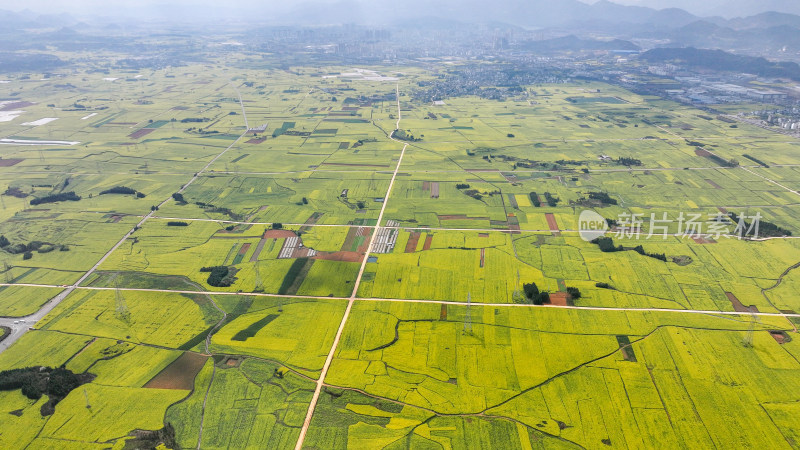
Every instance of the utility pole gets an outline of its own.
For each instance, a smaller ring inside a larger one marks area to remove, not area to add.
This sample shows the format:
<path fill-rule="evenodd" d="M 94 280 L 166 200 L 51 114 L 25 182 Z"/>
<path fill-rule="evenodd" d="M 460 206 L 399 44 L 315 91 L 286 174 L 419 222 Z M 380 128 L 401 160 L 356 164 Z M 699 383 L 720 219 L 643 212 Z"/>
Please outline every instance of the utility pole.
<path fill-rule="evenodd" d="M 751 315 L 749 328 L 745 335 L 743 339 L 743 345 L 748 348 L 753 347 L 753 338 L 755 326 L 759 319 L 755 312 L 755 306 L 750 306 L 749 311 Z"/>
<path fill-rule="evenodd" d="M 116 308 L 116 314 L 119 319 L 127 323 L 131 322 L 130 321 L 130 313 L 126 304 L 125 300 L 119 287 L 118 278 L 118 274 L 115 274 L 114 277 Z"/>

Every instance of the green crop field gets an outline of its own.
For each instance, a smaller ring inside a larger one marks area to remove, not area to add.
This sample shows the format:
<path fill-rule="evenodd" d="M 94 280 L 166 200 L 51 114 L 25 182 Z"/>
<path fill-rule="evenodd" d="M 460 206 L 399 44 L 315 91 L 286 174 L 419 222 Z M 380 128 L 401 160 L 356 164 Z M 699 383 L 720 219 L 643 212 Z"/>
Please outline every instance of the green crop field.
<path fill-rule="evenodd" d="M 181 67 L 117 69 L 109 55 L 107 74 L 84 62 L 78 70 L 3 75 L 0 98 L 30 103 L 19 116 L 1 124 L 0 174 L 0 371 L 44 367 L 68 370 L 79 380 L 61 395 L 26 396 L 18 384 L 0 392 L 0 448 L 10 448 L 244 448 L 350 448 L 796 448 L 800 442 L 799 227 L 800 158 L 796 138 L 687 106 L 596 81 L 529 84 L 502 100 L 455 94 L 436 102 L 421 99 L 419 91 L 469 63 L 458 61 L 350 67 L 284 55 L 227 51 Z M 581 238 L 581 214 L 589 209 L 606 222 L 608 241 Z M 750 240 L 736 235 L 737 222 L 748 228 L 758 214 L 762 235 Z M 694 216 L 704 231 L 687 234 L 687 219 Z M 58 118 L 43 125 L 23 125 L 44 118 Z"/>

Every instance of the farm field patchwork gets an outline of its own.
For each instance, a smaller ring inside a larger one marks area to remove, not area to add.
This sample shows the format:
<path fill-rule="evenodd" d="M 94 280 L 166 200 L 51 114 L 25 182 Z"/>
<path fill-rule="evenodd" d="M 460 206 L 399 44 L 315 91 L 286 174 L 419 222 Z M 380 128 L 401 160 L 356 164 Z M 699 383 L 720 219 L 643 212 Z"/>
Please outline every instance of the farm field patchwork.
<path fill-rule="evenodd" d="M 108 70 L 16 75 L 0 85 L 0 97 L 15 100 L 0 116 L 0 273 L 0 371 L 46 367 L 73 381 L 62 395 L 26 396 L 16 384 L 0 392 L 0 447 L 9 448 L 180 448 L 344 448 L 499 448 L 796 447 L 798 432 L 800 261 L 797 139 L 743 123 L 736 125 L 687 106 L 590 81 L 522 86 L 518 96 L 501 101 L 462 95 L 435 103 L 419 100 L 417 90 L 460 63 L 359 68 L 284 64 L 231 51 L 230 55 L 178 68 Z M 582 239 L 582 212 L 594 211 L 607 229 L 603 241 Z M 689 217 L 701 223 L 704 231 L 686 232 Z M 751 236 L 754 216 L 759 216 L 762 236 Z"/>

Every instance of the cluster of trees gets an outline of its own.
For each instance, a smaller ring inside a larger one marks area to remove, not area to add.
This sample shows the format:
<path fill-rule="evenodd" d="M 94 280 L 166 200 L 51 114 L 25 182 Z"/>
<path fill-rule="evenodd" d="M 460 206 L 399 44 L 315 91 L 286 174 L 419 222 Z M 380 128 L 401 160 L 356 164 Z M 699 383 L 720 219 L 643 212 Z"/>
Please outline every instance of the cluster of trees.
<path fill-rule="evenodd" d="M 22 389 L 22 394 L 32 400 L 38 400 L 44 395 L 48 395 L 49 400 L 42 408 L 42 415 L 53 414 L 55 405 L 68 395 L 71 391 L 83 384 L 87 383 L 94 379 L 95 375 L 88 373 L 76 374 L 62 367 L 57 368 L 43 367 L 29 367 L 25 368 L 8 370 L 0 372 L 0 391 L 10 391 L 18 389 Z"/>
<path fill-rule="evenodd" d="M 616 161 L 618 164 L 630 167 L 631 166 L 641 166 L 642 164 L 641 160 L 635 158 L 629 157 L 619 157 Z"/>
<path fill-rule="evenodd" d="M 540 207 L 541 203 L 537 193 L 532 191 L 529 195 L 532 204 L 536 207 Z"/>
<path fill-rule="evenodd" d="M 595 284 L 596 287 L 604 289 L 616 290 L 614 287 L 607 283 L 603 282 L 599 282 Z"/>
<path fill-rule="evenodd" d="M 123 186 L 118 186 L 100 192 L 100 195 L 113 194 L 134 195 L 138 198 L 144 198 L 146 195 L 131 188 Z"/>
<path fill-rule="evenodd" d="M 617 205 L 618 201 L 610 197 L 607 193 L 603 192 L 589 192 L 588 197 L 592 200 L 596 200 L 600 202 L 605 205 Z"/>
<path fill-rule="evenodd" d="M 597 245 L 602 252 L 614 252 L 625 251 L 622 245 L 615 246 L 612 238 L 607 237 L 603 236 L 595 239 L 591 241 L 593 243 Z"/>
<path fill-rule="evenodd" d="M 456 188 L 460 190 L 467 189 L 471 188 L 470 187 L 470 185 L 465 183 L 458 183 L 457 185 L 456 183 Z"/>
<path fill-rule="evenodd" d="M 173 192 L 172 197 L 177 203 L 182 204 L 187 204 L 187 203 L 184 197 L 181 193 L 174 193 Z"/>
<path fill-rule="evenodd" d="M 591 242 L 597 245 L 602 252 L 618 252 L 627 250 L 621 245 L 615 246 L 612 238 L 603 236 L 595 239 Z M 649 253 L 645 251 L 642 245 L 639 245 L 631 249 L 642 255 L 657 259 L 666 262 L 667 258 L 665 254 L 661 253 Z"/>
<path fill-rule="evenodd" d="M 181 123 L 201 123 L 209 121 L 211 119 L 205 118 L 185 118 L 181 120 Z"/>
<path fill-rule="evenodd" d="M 661 253 L 649 253 L 644 250 L 642 245 L 639 245 L 635 247 L 634 246 L 633 250 L 642 255 L 657 259 L 666 262 L 667 258 L 665 254 Z"/>
<path fill-rule="evenodd" d="M 743 154 L 742 156 L 766 168 L 767 168 L 771 167 L 766 163 L 759 159 L 752 156 L 748 154 Z"/>
<path fill-rule="evenodd" d="M 199 202 L 194 203 L 207 211 L 206 212 L 223 214 L 228 216 L 235 220 L 243 219 L 241 215 L 234 212 L 228 208 L 215 206 L 215 205 L 197 201 Z"/>
<path fill-rule="evenodd" d="M 77 201 L 82 200 L 80 196 L 76 195 L 74 191 L 48 195 L 43 197 L 32 199 L 30 202 L 31 205 L 36 206 L 35 205 L 65 201 Z"/>
<path fill-rule="evenodd" d="M 581 293 L 579 289 L 574 287 L 567 287 L 566 290 L 567 294 L 573 299 L 577 299 L 581 298 Z"/>
<path fill-rule="evenodd" d="M 207 282 L 210 286 L 219 287 L 230 287 L 235 281 L 235 271 L 226 266 L 215 266 L 213 267 L 204 267 L 199 270 L 202 272 L 208 272 L 209 276 Z"/>
<path fill-rule="evenodd" d="M 735 159 L 732 158 L 727 160 L 713 153 L 708 153 L 707 157 L 721 166 L 734 168 L 739 166 L 739 162 Z"/>
<path fill-rule="evenodd" d="M 554 207 L 560 202 L 560 198 L 555 197 L 549 192 L 544 192 L 545 200 L 550 207 Z"/>
<path fill-rule="evenodd" d="M 483 196 L 482 195 L 478 190 L 474 189 L 468 189 L 463 191 L 463 193 L 477 200 L 482 200 Z"/>
<path fill-rule="evenodd" d="M 13 245 L 5 236 L 0 236 L 0 248 L 10 254 L 23 254 L 23 259 L 28 260 L 33 257 L 33 252 L 35 251 L 42 254 L 51 252 L 58 248 L 61 251 L 69 251 L 69 247 L 65 245 L 58 245 L 41 241 L 33 241 L 27 244 L 18 243 Z"/>
<path fill-rule="evenodd" d="M 526 297 L 529 301 L 535 305 L 542 305 L 549 302 L 549 293 L 545 292 L 541 292 L 535 283 L 527 283 L 523 285 L 523 290 Z"/>
<path fill-rule="evenodd" d="M 187 222 L 181 221 L 169 221 L 167 224 L 167 226 L 181 227 L 185 227 L 189 225 Z"/>
<path fill-rule="evenodd" d="M 759 218 L 758 225 L 758 237 L 777 237 L 792 236 L 792 232 Z M 730 218 L 738 225 L 740 221 L 740 219 L 738 215 L 734 213 L 729 213 Z M 744 232 L 746 236 L 752 225 L 752 224 L 744 220 Z M 755 233 L 755 229 L 753 229 L 753 234 Z"/>
<path fill-rule="evenodd" d="M 417 138 L 412 134 L 410 130 L 398 129 L 392 132 L 391 137 L 399 140 L 406 141 L 414 142 L 421 141 L 421 138 Z"/>

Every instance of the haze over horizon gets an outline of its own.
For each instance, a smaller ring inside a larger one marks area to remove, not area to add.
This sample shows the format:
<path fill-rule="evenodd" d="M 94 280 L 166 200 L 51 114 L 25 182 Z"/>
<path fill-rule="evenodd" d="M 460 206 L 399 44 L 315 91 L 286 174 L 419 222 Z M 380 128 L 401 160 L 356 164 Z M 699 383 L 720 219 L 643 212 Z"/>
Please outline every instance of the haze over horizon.
<path fill-rule="evenodd" d="M 269 13 L 275 16 L 299 11 L 305 5 L 342 4 L 352 8 L 354 20 L 359 18 L 359 10 L 388 8 L 390 2 L 380 1 L 348 0 L 310 0 L 300 3 L 288 3 L 271 0 L 262 1 L 252 0 L 233 0 L 221 5 L 217 2 L 209 0 L 192 1 L 188 0 L 154 0 L 132 4 L 128 2 L 110 2 L 99 0 L 78 0 L 70 2 L 55 0 L 30 0 L 24 3 L 24 8 L 20 8 L 20 3 L 4 0 L 0 2 L 0 9 L 18 12 L 29 11 L 39 14 L 69 14 L 79 19 L 91 17 L 123 17 L 137 19 L 167 18 L 174 19 L 184 18 L 189 21 L 210 17 L 223 18 L 247 18 L 247 12 Z M 621 5 L 646 7 L 658 10 L 670 8 L 678 8 L 700 17 L 719 16 L 727 18 L 748 16 L 770 11 L 800 14 L 800 4 L 790 0 L 709 0 L 705 2 L 696 2 L 692 0 L 614 0 L 610 2 Z M 421 12 L 421 16 L 430 15 L 435 17 L 436 11 L 432 8 L 426 11 L 423 7 L 424 3 L 413 2 L 415 9 Z M 573 4 L 577 1 L 588 4 L 598 3 L 591 0 L 555 0 L 562 4 Z M 510 0 L 507 4 L 519 4 L 514 0 Z M 498 2 L 493 2 L 492 7 L 497 9 Z M 269 20 L 269 16 L 264 16 L 265 20 Z"/>

